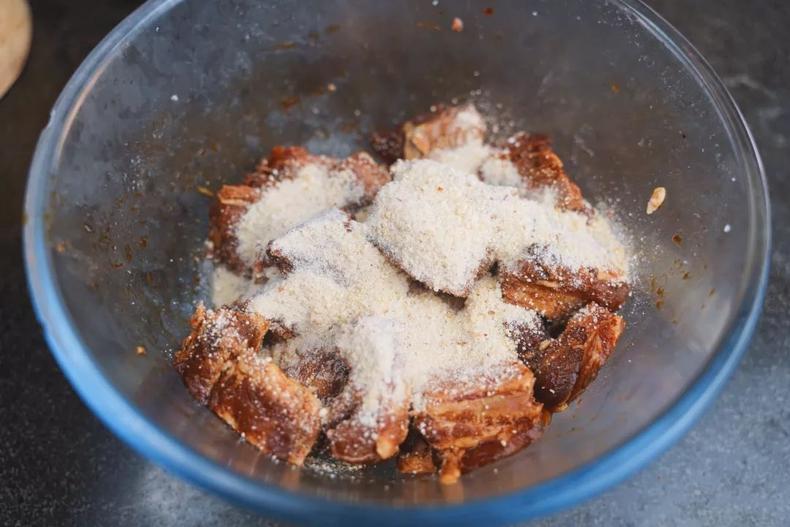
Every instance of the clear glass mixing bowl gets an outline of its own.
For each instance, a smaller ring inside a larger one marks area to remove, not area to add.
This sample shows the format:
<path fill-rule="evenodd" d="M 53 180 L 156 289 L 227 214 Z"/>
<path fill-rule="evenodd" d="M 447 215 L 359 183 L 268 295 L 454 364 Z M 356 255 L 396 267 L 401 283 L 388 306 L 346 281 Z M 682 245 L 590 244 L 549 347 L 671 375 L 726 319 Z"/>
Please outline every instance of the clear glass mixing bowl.
<path fill-rule="evenodd" d="M 677 439 L 713 398 L 747 346 L 765 293 L 770 235 L 767 192 L 758 155 L 740 113 L 708 65 L 681 36 L 638 1 L 563 1 L 417 2 L 151 0 L 118 26 L 85 61 L 65 88 L 40 139 L 31 170 L 26 204 L 25 249 L 30 287 L 53 354 L 83 399 L 114 431 L 143 454 L 190 481 L 276 517 L 329 524 L 364 520 L 384 525 L 424 521 L 454 524 L 511 522 L 568 506 L 626 477 Z M 384 465 L 348 480 L 271 462 L 190 398 L 168 361 L 184 334 L 193 304 L 203 293 L 198 260 L 206 233 L 209 199 L 198 190 L 238 177 L 277 143 L 305 144 L 316 151 L 342 155 L 366 146 L 366 133 L 455 98 L 476 100 L 508 126 L 550 133 L 571 174 L 594 201 L 612 202 L 641 256 L 635 294 L 625 311 L 629 326 L 615 355 L 580 402 L 556 417 L 546 436 L 524 452 L 465 476 L 457 486 L 442 487 L 434 479 L 399 477 Z M 653 188 L 661 185 L 669 192 L 663 208 L 647 217 L 644 206 Z M 464 20 L 463 33 L 449 31 L 453 16 Z"/>

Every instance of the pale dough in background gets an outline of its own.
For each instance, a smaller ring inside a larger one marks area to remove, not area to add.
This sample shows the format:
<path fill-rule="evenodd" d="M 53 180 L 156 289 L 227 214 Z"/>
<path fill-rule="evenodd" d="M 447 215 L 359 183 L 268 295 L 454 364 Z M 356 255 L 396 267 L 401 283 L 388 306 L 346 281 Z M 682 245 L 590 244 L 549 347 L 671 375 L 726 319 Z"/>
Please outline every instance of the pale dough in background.
<path fill-rule="evenodd" d="M 0 98 L 6 93 L 22 71 L 29 51 L 32 37 L 32 23 L 30 10 L 26 0 L 0 0 Z"/>

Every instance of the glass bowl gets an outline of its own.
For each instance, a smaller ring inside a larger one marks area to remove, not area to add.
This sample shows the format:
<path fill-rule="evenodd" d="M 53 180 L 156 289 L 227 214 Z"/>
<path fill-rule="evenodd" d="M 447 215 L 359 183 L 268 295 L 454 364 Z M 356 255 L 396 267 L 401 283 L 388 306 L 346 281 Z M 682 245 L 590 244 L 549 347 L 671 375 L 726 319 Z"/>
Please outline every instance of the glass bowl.
<path fill-rule="evenodd" d="M 753 332 L 765 291 L 770 240 L 768 197 L 760 160 L 746 125 L 720 81 L 690 44 L 650 9 L 635 1 L 380 2 L 151 0 L 122 22 L 89 56 L 64 89 L 41 136 L 31 169 L 26 202 L 25 253 L 31 293 L 54 357 L 86 403 L 115 432 L 141 453 L 187 480 L 280 519 L 327 524 L 367 521 L 385 525 L 422 521 L 457 525 L 513 522 L 569 506 L 625 478 L 675 441 L 707 406 L 737 364 Z M 458 485 L 442 486 L 433 478 L 399 477 L 389 464 L 334 478 L 317 469 L 297 469 L 262 456 L 189 396 L 170 364 L 196 300 L 205 297 L 200 260 L 207 228 L 208 190 L 238 178 L 276 143 L 305 144 L 316 152 L 344 155 L 366 146 L 367 133 L 453 99 L 476 101 L 507 128 L 550 133 L 569 171 L 592 201 L 612 205 L 640 256 L 634 295 L 624 311 L 629 326 L 614 356 L 580 402 L 556 417 L 547 434 L 530 449 L 465 476 Z M 655 186 L 667 187 L 667 200 L 656 214 L 645 215 L 645 204 Z M 449 31 L 454 16 L 464 20 L 463 33 Z"/>

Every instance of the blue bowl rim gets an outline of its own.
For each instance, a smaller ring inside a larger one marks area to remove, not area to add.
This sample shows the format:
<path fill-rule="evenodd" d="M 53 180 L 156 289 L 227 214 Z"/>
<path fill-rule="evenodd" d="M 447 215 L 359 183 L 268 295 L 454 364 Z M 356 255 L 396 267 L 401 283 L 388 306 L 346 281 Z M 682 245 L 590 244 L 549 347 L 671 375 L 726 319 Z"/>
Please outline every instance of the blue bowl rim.
<path fill-rule="evenodd" d="M 79 109 L 81 92 L 89 86 L 105 60 L 151 20 L 182 0 L 148 0 L 108 34 L 83 62 L 66 85 L 51 113 L 50 120 L 41 134 L 30 169 L 25 205 L 24 252 L 29 287 L 37 315 L 55 359 L 82 399 L 112 431 L 141 454 L 183 478 L 235 502 L 283 520 L 329 524 L 348 522 L 373 522 L 390 525 L 418 522 L 470 525 L 482 522 L 489 524 L 509 523 L 545 515 L 592 497 L 636 472 L 678 440 L 691 426 L 719 392 L 745 352 L 758 321 L 766 293 L 769 271 L 771 238 L 768 190 L 762 163 L 750 130 L 737 106 L 712 68 L 692 45 L 664 19 L 639 0 L 617 0 L 611 1 L 642 24 L 686 66 L 711 97 L 734 143 L 753 196 L 751 234 L 755 249 L 745 270 L 741 303 L 729 322 L 715 354 L 691 384 L 657 419 L 594 461 L 543 483 L 508 494 L 460 504 L 393 508 L 378 503 L 352 504 L 299 494 L 234 473 L 180 443 L 142 415 L 103 376 L 99 367 L 92 362 L 72 322 L 55 279 L 44 217 L 48 201 L 47 184 L 53 160 L 58 159 L 62 140 L 59 134 Z"/>

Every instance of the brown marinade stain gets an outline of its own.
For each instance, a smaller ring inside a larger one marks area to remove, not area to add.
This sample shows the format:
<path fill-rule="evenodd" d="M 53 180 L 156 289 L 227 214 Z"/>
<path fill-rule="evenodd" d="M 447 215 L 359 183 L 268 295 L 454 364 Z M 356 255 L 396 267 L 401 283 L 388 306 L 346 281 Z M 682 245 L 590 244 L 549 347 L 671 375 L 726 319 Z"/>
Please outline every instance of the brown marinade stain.
<path fill-rule="evenodd" d="M 427 29 L 435 31 L 441 31 L 441 27 L 437 24 L 432 22 L 424 21 L 417 21 L 416 23 L 416 27 L 420 29 Z"/>
<path fill-rule="evenodd" d="M 294 95 L 295 96 L 288 96 L 284 97 L 280 100 L 280 104 L 282 108 L 286 111 L 290 110 L 293 107 L 299 103 L 299 97 Z"/>
<path fill-rule="evenodd" d="M 291 49 L 296 48 L 298 44 L 296 42 L 290 41 L 286 41 L 279 43 L 274 46 L 274 49 L 283 50 Z"/>

